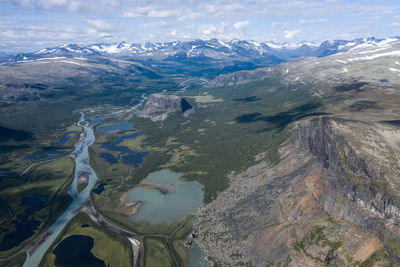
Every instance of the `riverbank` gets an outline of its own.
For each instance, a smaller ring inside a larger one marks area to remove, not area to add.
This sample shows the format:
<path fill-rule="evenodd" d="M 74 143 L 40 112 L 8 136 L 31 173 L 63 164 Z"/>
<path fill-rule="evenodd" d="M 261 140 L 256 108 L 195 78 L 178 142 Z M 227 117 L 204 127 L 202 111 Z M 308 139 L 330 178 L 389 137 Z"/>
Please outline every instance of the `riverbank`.
<path fill-rule="evenodd" d="M 84 112 L 81 112 L 81 118 L 76 124 L 83 127 L 83 135 L 81 132 L 81 141 L 77 143 L 75 148 L 72 153 L 75 164 L 74 178 L 69 188 L 69 193 L 73 200 L 69 207 L 65 211 L 49 228 L 49 229 L 28 246 L 27 251 L 27 258 L 23 266 L 27 267 L 38 266 L 45 253 L 63 229 L 69 220 L 72 219 L 76 212 L 80 207 L 90 196 L 91 189 L 96 183 L 98 179 L 96 173 L 91 168 L 89 164 L 89 160 L 88 147 L 93 144 L 95 138 L 92 126 L 86 121 Z M 78 194 L 77 189 L 77 183 L 81 172 L 88 172 L 88 184 L 85 190 Z"/>

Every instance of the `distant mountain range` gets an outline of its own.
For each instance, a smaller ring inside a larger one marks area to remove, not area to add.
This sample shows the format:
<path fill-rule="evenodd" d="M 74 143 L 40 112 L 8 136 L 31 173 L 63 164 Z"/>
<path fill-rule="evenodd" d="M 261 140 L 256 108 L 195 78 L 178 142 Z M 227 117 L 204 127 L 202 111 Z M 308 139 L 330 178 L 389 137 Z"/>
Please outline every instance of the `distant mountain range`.
<path fill-rule="evenodd" d="M 150 43 L 140 44 L 134 43 L 130 44 L 125 42 L 117 43 L 103 43 L 87 45 L 67 44 L 51 48 L 46 48 L 36 52 L 20 54 L 16 56 L 8 57 L 8 61 L 14 61 L 35 59 L 47 57 L 86 57 L 101 56 L 119 58 L 130 58 L 140 60 L 154 59 L 155 60 L 170 60 L 174 61 L 190 59 L 204 59 L 209 58 L 219 60 L 231 60 L 246 61 L 250 59 L 260 59 L 267 58 L 272 61 L 284 61 L 291 58 L 303 57 L 307 56 L 322 57 L 341 52 L 346 52 L 361 49 L 385 46 L 391 43 L 400 41 L 400 37 L 396 37 L 381 39 L 373 37 L 363 39 L 326 41 L 319 44 L 307 42 L 295 43 L 285 43 L 263 42 L 240 40 L 234 40 L 226 42 L 217 39 L 203 40 L 198 40 L 183 42 L 179 41 L 162 43 Z"/>

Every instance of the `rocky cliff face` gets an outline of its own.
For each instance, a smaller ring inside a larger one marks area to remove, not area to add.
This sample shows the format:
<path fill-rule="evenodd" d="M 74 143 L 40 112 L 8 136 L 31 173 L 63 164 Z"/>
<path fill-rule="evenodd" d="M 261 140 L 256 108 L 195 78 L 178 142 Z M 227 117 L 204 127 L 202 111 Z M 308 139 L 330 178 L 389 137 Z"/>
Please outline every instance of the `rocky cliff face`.
<path fill-rule="evenodd" d="M 398 129 L 380 124 L 370 124 L 326 117 L 319 117 L 298 123 L 293 133 L 292 144 L 281 149 L 282 161 L 278 166 L 270 167 L 265 163 L 261 163 L 240 174 L 233 175 L 230 188 L 221 193 L 215 201 L 199 210 L 195 228 L 198 234 L 198 241 L 206 250 L 211 259 L 225 266 L 236 266 L 242 263 L 250 263 L 256 266 L 283 264 L 294 266 L 351 266 L 367 261 L 374 263 L 393 262 L 400 265 L 399 193 L 400 171 L 393 158 L 399 154 Z"/>
<path fill-rule="evenodd" d="M 399 79 L 396 59 L 390 55 L 398 54 L 400 44 L 396 43 L 377 51 L 369 48 L 361 52 L 355 51 L 317 59 L 310 58 L 284 63 L 272 69 L 261 69 L 248 72 L 239 72 L 215 78 L 207 86 L 212 87 L 241 84 L 266 79 L 271 81 L 275 79 L 294 88 L 303 87 L 320 99 L 329 117 L 315 117 L 295 123 L 292 138 L 281 150 L 281 163 L 275 167 L 262 162 L 241 173 L 232 175 L 231 185 L 212 202 L 199 210 L 195 227 L 198 234 L 198 241 L 206 250 L 210 258 L 224 266 L 236 266 L 240 264 L 249 264 L 257 266 L 324 266 L 328 265 L 339 266 L 384 266 L 387 262 L 400 267 L 400 131 L 398 118 L 400 98 Z"/>
<path fill-rule="evenodd" d="M 376 233 L 384 243 L 394 261 L 400 264 L 400 255 L 398 250 L 400 246 L 400 197 L 398 185 L 400 177 L 400 169 L 389 162 L 398 162 L 397 154 L 399 149 L 399 144 L 392 145 L 384 140 L 385 131 L 393 131 L 389 136 L 398 140 L 398 130 L 388 128 L 384 126 L 322 118 L 313 120 L 296 128 L 294 132 L 294 141 L 297 148 L 303 151 L 309 151 L 323 166 L 324 191 L 318 202 L 323 209 L 333 217 L 343 219 L 360 225 Z M 354 137 L 350 134 L 355 132 L 355 128 L 359 129 L 356 137 L 368 143 L 363 145 L 364 151 L 358 149 L 359 145 L 353 143 Z M 374 133 L 373 142 L 367 138 Z M 372 149 L 368 150 L 368 144 Z"/>
<path fill-rule="evenodd" d="M 185 99 L 178 96 L 172 95 L 157 94 L 153 94 L 149 96 L 143 109 L 139 112 L 139 116 L 147 118 L 151 118 L 154 121 L 162 121 L 166 119 L 170 113 L 181 112 L 185 116 L 189 116 L 194 110 L 193 106 L 186 101 Z"/>

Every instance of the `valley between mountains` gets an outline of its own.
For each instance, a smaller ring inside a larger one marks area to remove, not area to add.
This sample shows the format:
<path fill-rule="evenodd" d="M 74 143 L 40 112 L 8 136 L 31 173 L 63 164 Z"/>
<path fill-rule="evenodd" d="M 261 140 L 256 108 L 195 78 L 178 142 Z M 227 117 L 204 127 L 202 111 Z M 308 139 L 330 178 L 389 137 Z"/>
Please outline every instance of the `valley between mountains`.
<path fill-rule="evenodd" d="M 222 43 L 217 40 L 139 46 L 123 44 L 118 45 L 64 46 L 15 57 L 0 64 L 1 115 L 0 120 L 0 256 L 2 266 L 21 266 L 39 251 L 43 251 L 37 262 L 37 266 L 62 266 L 75 263 L 78 258 L 92 266 L 399 266 L 400 259 L 400 41 L 396 38 L 378 40 L 373 38 L 366 40 L 326 42 L 320 45 L 303 44 L 295 47 L 239 42 Z M 71 215 L 54 234 L 54 224 L 66 214 Z M 71 209 L 86 194 L 85 201 Z"/>

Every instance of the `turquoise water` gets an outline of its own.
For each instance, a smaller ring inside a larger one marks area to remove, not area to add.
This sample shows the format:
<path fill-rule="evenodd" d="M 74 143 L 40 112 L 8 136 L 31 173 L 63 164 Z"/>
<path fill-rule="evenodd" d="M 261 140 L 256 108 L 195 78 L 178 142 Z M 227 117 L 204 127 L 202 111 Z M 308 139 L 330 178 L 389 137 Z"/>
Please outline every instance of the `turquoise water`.
<path fill-rule="evenodd" d="M 92 188 L 96 183 L 98 179 L 96 174 L 88 163 L 89 159 L 88 147 L 94 143 L 95 137 L 92 126 L 85 121 L 84 113 L 82 112 L 78 125 L 84 125 L 83 129 L 85 133 L 85 139 L 77 144 L 74 150 L 71 154 L 75 154 L 75 164 L 74 179 L 70 187 L 70 194 L 73 200 L 69 207 L 64 212 L 49 228 L 43 236 L 46 236 L 46 239 L 38 245 L 35 251 L 31 254 L 27 254 L 27 257 L 23 267 L 34 267 L 38 266 L 42 258 L 45 254 L 47 250 L 64 228 L 70 219 L 75 215 L 77 210 L 81 207 L 84 202 L 90 198 L 90 192 Z M 84 190 L 80 193 L 77 192 L 77 183 L 79 179 L 79 175 L 81 172 L 85 172 L 89 173 L 89 179 L 88 184 Z"/>
<path fill-rule="evenodd" d="M 212 266 L 210 262 L 206 259 L 205 254 L 203 248 L 196 244 L 198 243 L 194 242 L 193 242 L 191 246 L 187 249 L 188 255 L 189 256 L 188 267 L 210 267 Z"/>
<path fill-rule="evenodd" d="M 196 182 L 183 182 L 178 179 L 182 174 L 173 172 L 167 169 L 166 169 L 149 174 L 145 181 L 155 184 L 173 184 L 173 189 L 166 194 L 164 194 L 158 191 L 146 189 L 142 187 L 138 187 L 131 190 L 127 193 L 124 199 L 126 203 L 130 201 L 134 202 L 141 201 L 143 204 L 137 213 L 133 218 L 134 221 L 143 221 L 147 222 L 151 225 L 156 225 L 169 222 L 183 217 L 188 214 L 193 213 L 203 204 L 203 196 L 202 185 Z"/>

